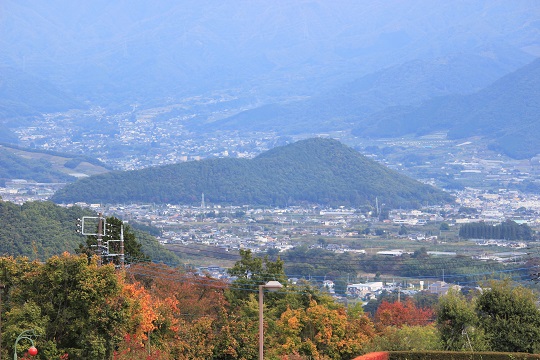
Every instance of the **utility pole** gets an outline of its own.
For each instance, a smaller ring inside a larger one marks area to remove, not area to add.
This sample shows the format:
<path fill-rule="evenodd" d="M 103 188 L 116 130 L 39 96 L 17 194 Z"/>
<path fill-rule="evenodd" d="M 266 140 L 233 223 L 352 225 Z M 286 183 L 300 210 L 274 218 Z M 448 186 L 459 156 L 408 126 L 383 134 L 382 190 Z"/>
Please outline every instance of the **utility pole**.
<path fill-rule="evenodd" d="M 82 217 L 82 219 L 77 219 L 77 232 L 86 236 L 96 236 L 97 240 L 97 244 L 95 247 L 95 253 L 97 256 L 98 266 L 102 266 L 104 262 L 103 258 L 107 258 L 106 262 L 110 262 L 111 257 L 116 257 L 117 261 L 116 266 L 123 268 L 125 264 L 124 229 L 124 221 L 120 225 L 120 239 L 110 239 L 105 242 L 103 237 L 107 232 L 107 228 L 106 219 L 101 212 L 97 217 Z M 91 225 L 85 227 L 87 220 L 91 220 Z M 97 218 L 97 233 L 95 229 L 95 222 Z M 120 242 L 120 245 L 110 245 L 113 243 L 117 243 Z M 92 227 L 92 230 L 87 229 Z"/>
<path fill-rule="evenodd" d="M 102 221 L 103 219 L 101 211 L 98 216 L 98 225 L 97 244 L 97 248 L 98 262 L 98 266 L 102 266 L 102 245 L 103 225 Z"/>
<path fill-rule="evenodd" d="M 121 224 L 120 245 L 120 266 L 123 270 L 125 261 L 124 248 L 124 234 L 123 229 L 124 231 L 123 223 Z"/>

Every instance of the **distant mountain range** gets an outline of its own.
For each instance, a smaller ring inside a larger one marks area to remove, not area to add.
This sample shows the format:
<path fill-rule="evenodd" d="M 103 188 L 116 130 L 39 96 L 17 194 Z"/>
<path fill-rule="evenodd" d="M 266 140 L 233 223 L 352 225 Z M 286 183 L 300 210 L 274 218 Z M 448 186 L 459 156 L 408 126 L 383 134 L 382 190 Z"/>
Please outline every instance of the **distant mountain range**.
<path fill-rule="evenodd" d="M 0 142 L 17 143 L 16 128 L 30 123 L 39 126 L 44 113 L 94 107 L 100 111 L 87 111 L 90 122 L 83 116 L 73 116 L 73 138 L 83 138 L 89 133 L 109 136 L 119 129 L 117 121 L 127 116 L 137 117 L 136 110 L 182 104 L 179 125 L 199 137 L 222 130 L 237 131 L 241 137 L 249 131 L 272 131 L 278 136 L 297 134 L 314 135 L 338 130 L 351 131 L 360 137 L 382 137 L 445 131 L 453 138 L 480 136 L 492 141 L 491 148 L 516 158 L 526 158 L 539 153 L 535 120 L 538 115 L 536 98 L 538 85 L 534 64 L 498 80 L 540 56 L 539 8 L 536 1 L 482 0 L 458 3 L 424 0 L 390 0 L 382 2 L 359 0 L 329 1 L 325 0 L 293 1 L 283 0 L 216 3 L 212 1 L 174 0 L 135 3 L 129 0 L 77 2 L 66 0 L 0 1 Z M 185 99 L 208 99 L 193 107 Z"/>
<path fill-rule="evenodd" d="M 219 129 L 228 130 L 240 129 L 254 131 L 275 131 L 280 134 L 313 133 L 348 129 L 362 123 L 372 114 L 390 107 L 419 105 L 424 101 L 436 97 L 447 95 L 462 95 L 474 93 L 489 85 L 513 69 L 517 62 L 512 59 L 493 58 L 468 54 L 457 56 L 444 57 L 433 60 L 414 60 L 369 74 L 306 99 L 281 103 L 267 104 L 202 126 L 203 130 Z M 369 136 L 375 136 L 372 131 Z"/>
<path fill-rule="evenodd" d="M 444 58 L 456 54 L 471 54 L 473 63 L 478 55 L 501 63 L 512 59 L 514 69 L 539 55 L 537 5 L 535 1 L 490 0 L 454 3 L 413 0 L 407 1 L 391 0 L 382 2 L 347 0 L 337 2 L 324 0 L 294 1 L 283 0 L 216 3 L 212 1 L 164 0 L 158 4 L 147 2 L 134 3 L 129 0 L 95 0 L 90 3 L 75 3 L 68 0 L 30 1 L 4 0 L 0 5 L 2 20 L 0 28 L 0 64 L 46 81 L 76 99 L 89 100 L 101 106 L 121 103 L 146 102 L 167 97 L 190 96 L 226 89 L 241 88 L 255 100 L 281 99 L 301 95 L 314 95 L 369 73 L 413 60 Z"/>
<path fill-rule="evenodd" d="M 312 138 L 270 150 L 250 160 L 225 158 L 190 162 L 126 172 L 113 172 L 82 179 L 65 187 L 55 194 L 52 200 L 58 203 L 67 203 L 81 201 L 97 203 L 145 202 L 199 204 L 203 193 L 208 203 L 231 204 L 241 205 L 245 204 L 281 206 L 297 204 L 346 205 L 360 206 L 374 204 L 376 198 L 391 207 L 410 207 L 451 201 L 452 197 L 441 191 L 400 174 L 373 161 L 335 140 L 319 138 Z"/>
<path fill-rule="evenodd" d="M 491 141 L 491 148 L 514 158 L 529 158 L 540 153 L 540 144 L 537 140 L 540 133 L 540 58 L 496 80 L 497 65 L 479 57 L 475 63 L 464 64 L 465 59 L 452 59 L 435 62 L 414 61 L 371 74 L 331 92 L 305 100 L 282 104 L 272 104 L 249 110 L 207 125 L 214 128 L 231 130 L 240 128 L 255 131 L 274 131 L 284 134 L 313 133 L 352 129 L 353 134 L 362 138 L 390 138 L 413 134 L 422 135 L 438 131 L 446 131 L 452 139 L 480 136 Z"/>
<path fill-rule="evenodd" d="M 423 135 L 435 131 L 448 131 L 451 138 L 463 138 L 475 136 L 481 136 L 492 141 L 491 147 L 514 158 L 529 158 L 540 153 L 540 98 L 540 58 L 528 65 L 503 77 L 482 90 L 470 95 L 454 95 L 434 98 L 426 101 L 419 106 L 392 107 L 370 116 L 353 130 L 354 135 L 365 137 L 398 137 L 407 134 Z"/>

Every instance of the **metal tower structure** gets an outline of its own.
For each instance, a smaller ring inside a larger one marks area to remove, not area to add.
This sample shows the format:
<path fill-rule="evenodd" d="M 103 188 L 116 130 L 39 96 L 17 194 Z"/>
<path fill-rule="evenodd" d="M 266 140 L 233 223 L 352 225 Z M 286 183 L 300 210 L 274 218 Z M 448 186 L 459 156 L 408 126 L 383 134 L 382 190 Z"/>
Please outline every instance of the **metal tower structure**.
<path fill-rule="evenodd" d="M 107 235 L 107 231 L 108 229 L 106 219 L 101 212 L 97 217 L 86 216 L 81 219 L 77 219 L 77 232 L 87 236 L 95 236 L 97 239 L 97 244 L 92 246 L 98 259 L 98 264 L 100 267 L 104 263 L 114 262 L 115 257 L 119 260 L 117 266 L 124 268 L 125 263 L 124 244 L 124 228 L 122 223 L 120 226 L 120 239 L 110 239 L 104 241 L 103 237 Z"/>

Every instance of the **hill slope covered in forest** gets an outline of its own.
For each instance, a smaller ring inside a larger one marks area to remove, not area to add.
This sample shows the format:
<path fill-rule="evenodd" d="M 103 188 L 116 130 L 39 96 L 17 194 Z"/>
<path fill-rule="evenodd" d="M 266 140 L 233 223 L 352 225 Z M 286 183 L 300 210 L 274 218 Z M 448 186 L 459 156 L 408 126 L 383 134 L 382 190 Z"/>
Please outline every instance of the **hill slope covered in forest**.
<path fill-rule="evenodd" d="M 28 202 L 22 205 L 18 205 L 0 200 L 0 255 L 25 256 L 33 260 L 45 260 L 52 256 L 67 252 L 74 253 L 86 239 L 76 232 L 76 220 L 85 216 L 98 216 L 94 213 L 76 206 L 67 208 L 61 207 L 50 202 Z M 141 249 L 148 257 L 155 261 L 162 261 L 174 265 L 178 263 L 178 259 L 174 254 L 163 248 L 155 238 L 144 232 L 134 229 L 136 241 L 142 245 Z"/>
<path fill-rule="evenodd" d="M 329 205 L 358 205 L 374 204 L 376 198 L 390 206 L 415 207 L 421 204 L 450 201 L 451 197 L 446 193 L 395 172 L 363 156 L 354 150 L 335 140 L 319 138 L 314 138 L 272 149 L 252 159 L 224 158 L 190 162 L 126 172 L 115 172 L 88 177 L 68 185 L 54 195 L 53 201 L 63 203 L 82 201 L 107 203 L 142 202 L 199 204 L 203 192 L 208 202 L 241 205 L 245 204 L 279 206 L 307 203 Z"/>

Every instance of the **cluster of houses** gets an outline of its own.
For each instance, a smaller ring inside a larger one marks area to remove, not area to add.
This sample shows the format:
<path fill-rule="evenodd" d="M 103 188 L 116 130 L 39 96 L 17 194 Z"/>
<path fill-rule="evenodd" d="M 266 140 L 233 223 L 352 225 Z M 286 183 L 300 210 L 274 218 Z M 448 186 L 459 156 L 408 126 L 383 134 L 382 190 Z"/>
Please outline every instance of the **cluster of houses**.
<path fill-rule="evenodd" d="M 357 298 L 363 301 L 368 301 L 377 298 L 383 291 L 392 292 L 396 291 L 406 295 L 413 295 L 421 291 L 426 291 L 427 293 L 434 294 L 439 296 L 447 294 L 450 289 L 458 290 L 462 289 L 460 285 L 448 283 L 444 281 L 434 281 L 430 282 L 420 281 L 417 286 L 410 284 L 403 289 L 400 284 L 392 283 L 388 283 L 381 281 L 370 282 L 353 284 L 348 284 L 346 295 L 350 297 Z M 333 284 L 331 282 L 325 285 L 329 288 L 333 288 Z"/>
<path fill-rule="evenodd" d="M 411 283 L 404 287 L 400 284 L 394 282 L 378 281 L 359 283 L 348 283 L 345 296 L 349 298 L 355 298 L 364 302 L 377 298 L 383 291 L 392 292 L 396 291 L 402 294 L 411 296 L 421 291 L 440 296 L 447 294 L 450 289 L 459 290 L 462 288 L 460 285 L 448 283 L 444 281 L 420 281 L 415 285 Z M 227 269 L 216 265 L 210 265 L 203 267 L 199 267 L 195 269 L 195 274 L 199 276 L 209 276 L 215 279 L 219 279 L 229 283 L 237 279 L 231 276 L 227 273 Z M 335 295 L 335 283 L 331 280 L 326 279 L 322 281 L 322 288 L 330 293 Z M 296 284 L 301 280 L 297 278 L 290 278 L 289 281 L 292 284 Z"/>

